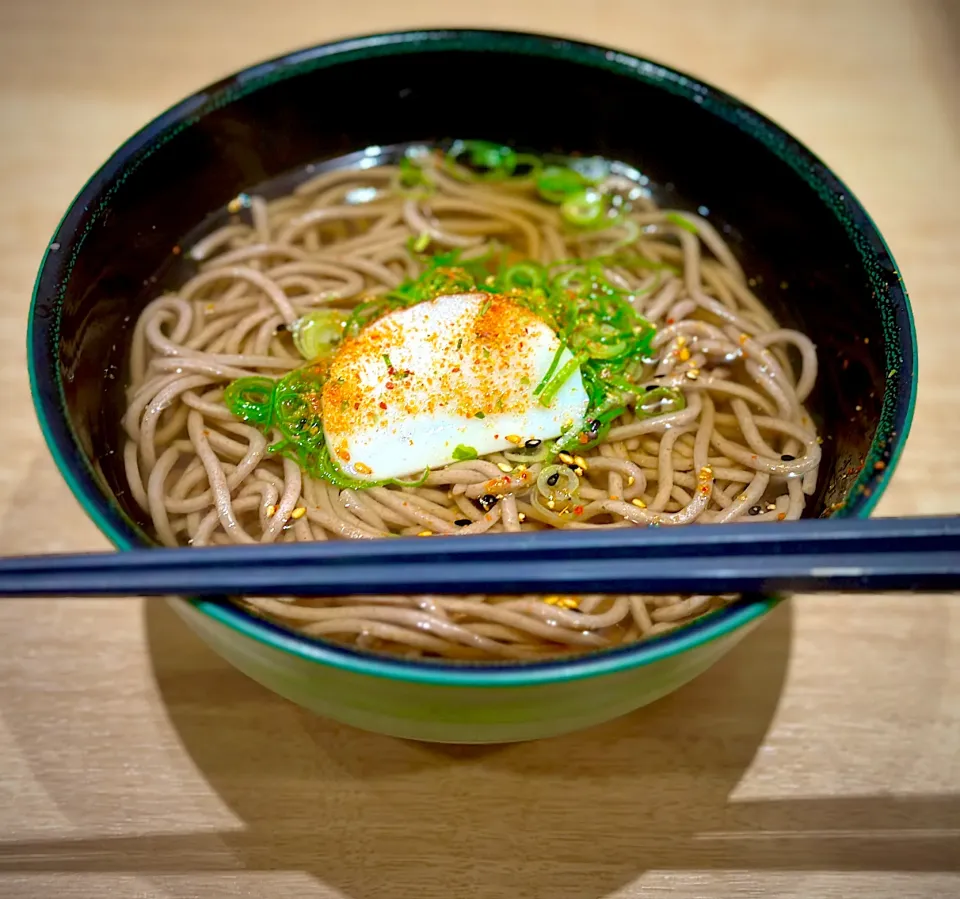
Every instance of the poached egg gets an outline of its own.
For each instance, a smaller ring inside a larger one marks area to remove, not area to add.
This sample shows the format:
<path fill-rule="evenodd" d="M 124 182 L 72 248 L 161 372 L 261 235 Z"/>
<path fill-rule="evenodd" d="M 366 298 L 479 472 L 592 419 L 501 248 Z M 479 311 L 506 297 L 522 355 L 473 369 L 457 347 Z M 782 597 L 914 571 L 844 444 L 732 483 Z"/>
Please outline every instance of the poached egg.
<path fill-rule="evenodd" d="M 332 359 L 322 391 L 322 419 L 325 439 L 335 465 L 358 481 L 401 478 L 462 460 L 523 446 L 527 441 L 553 439 L 581 420 L 589 403 L 578 368 L 568 377 L 546 407 L 534 393 L 550 367 L 561 341 L 550 327 L 534 313 L 505 296 L 471 293 L 444 296 L 387 314 L 343 342 Z M 573 358 L 567 349 L 563 349 L 555 374 Z"/>

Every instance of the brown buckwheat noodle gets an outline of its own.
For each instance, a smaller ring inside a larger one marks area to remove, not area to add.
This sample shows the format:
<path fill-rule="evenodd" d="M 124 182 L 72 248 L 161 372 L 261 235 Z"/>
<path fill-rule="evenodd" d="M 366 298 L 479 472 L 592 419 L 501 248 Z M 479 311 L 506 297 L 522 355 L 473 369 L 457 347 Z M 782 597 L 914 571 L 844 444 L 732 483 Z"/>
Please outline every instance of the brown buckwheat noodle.
<path fill-rule="evenodd" d="M 180 287 L 153 300 L 137 320 L 132 343 L 128 405 L 124 419 L 126 473 L 135 500 L 149 515 L 160 543 L 192 545 L 375 538 L 387 535 L 468 534 L 563 527 L 576 528 L 797 519 L 816 484 L 820 443 L 804 404 L 817 376 L 816 349 L 805 335 L 781 327 L 754 294 L 722 236 L 703 218 L 684 211 L 697 233 L 678 225 L 676 216 L 643 199 L 626 222 L 600 232 L 577 234 L 565 229 L 556 207 L 539 201 L 532 190 L 461 182 L 438 170 L 430 173 L 437 190 L 426 199 L 411 199 L 397 188 L 397 167 L 326 172 L 276 200 L 252 197 L 245 222 L 238 218 L 188 248 L 200 271 Z M 435 252 L 451 247 L 479 253 L 495 242 L 541 262 L 598 256 L 629 243 L 634 254 L 667 267 L 610 265 L 608 280 L 633 293 L 635 310 L 657 324 L 656 355 L 645 383 L 682 390 L 687 407 L 662 415 L 621 415 L 605 442 L 585 455 L 579 493 L 584 512 L 573 521 L 550 510 L 527 480 L 501 488 L 505 497 L 486 512 L 476 502 L 490 478 L 503 478 L 501 467 L 526 461 L 534 478 L 542 464 L 523 451 L 501 453 L 435 470 L 421 488 L 342 489 L 304 475 L 294 462 L 266 452 L 274 439 L 233 417 L 221 399 L 227 382 L 254 374 L 276 378 L 303 363 L 286 329 L 302 314 L 322 306 L 348 308 L 419 273 L 407 241 L 427 235 Z M 726 604 L 731 596 L 665 596 L 493 597 L 480 594 L 465 596 L 376 596 L 294 600 L 246 598 L 243 606 L 305 635 L 416 658 L 530 660 L 630 643 L 675 629 Z M 711 472 L 712 490 L 697 489 L 704 468 Z"/>

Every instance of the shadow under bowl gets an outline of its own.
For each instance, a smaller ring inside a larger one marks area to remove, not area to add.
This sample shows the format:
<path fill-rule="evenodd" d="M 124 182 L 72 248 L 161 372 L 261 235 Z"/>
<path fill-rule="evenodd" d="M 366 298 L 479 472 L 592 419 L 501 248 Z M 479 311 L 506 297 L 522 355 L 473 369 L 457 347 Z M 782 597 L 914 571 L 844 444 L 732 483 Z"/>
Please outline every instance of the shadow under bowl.
<path fill-rule="evenodd" d="M 907 434 L 914 404 L 916 347 L 909 304 L 894 261 L 873 223 L 851 193 L 821 161 L 771 121 L 723 92 L 664 66 L 609 49 L 537 35 L 467 30 L 436 30 L 368 36 L 308 49 L 244 70 L 185 99 L 126 142 L 90 180 L 65 215 L 45 255 L 35 287 L 28 337 L 28 356 L 36 411 L 57 466 L 91 518 L 120 550 L 150 543 L 143 516 L 126 488 L 118 445 L 127 349 L 132 328 L 156 280 L 184 236 L 239 193 L 307 165 L 381 147 L 477 137 L 545 152 L 595 154 L 629 163 L 650 180 L 664 203 L 700 210 L 721 228 L 756 285 L 755 289 L 782 323 L 804 330 L 818 345 L 821 368 L 811 408 L 824 441 L 820 483 L 806 510 L 812 516 L 869 514 L 892 473 Z M 227 601 L 172 600 L 175 609 L 201 637 L 239 669 L 282 695 L 331 718 L 396 736 L 444 742 L 503 742 L 568 732 L 628 712 L 676 689 L 712 665 L 761 620 L 777 599 L 758 596 L 651 642 L 560 661 L 468 666 L 386 659 L 299 637 L 244 612 Z"/>

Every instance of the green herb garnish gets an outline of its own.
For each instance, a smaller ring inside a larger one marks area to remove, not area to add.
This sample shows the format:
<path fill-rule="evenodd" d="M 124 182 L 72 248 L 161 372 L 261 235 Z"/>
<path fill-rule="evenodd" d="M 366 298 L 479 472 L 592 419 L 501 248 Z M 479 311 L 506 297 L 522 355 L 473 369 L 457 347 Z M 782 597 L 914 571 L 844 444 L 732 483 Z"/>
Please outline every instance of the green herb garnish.
<path fill-rule="evenodd" d="M 498 181 L 507 179 L 512 175 L 517 165 L 517 153 L 509 147 L 483 140 L 457 140 L 452 145 L 445 157 L 447 168 L 458 175 L 465 175 L 473 179 L 489 181 Z"/>
<path fill-rule="evenodd" d="M 540 394 L 540 403 L 544 406 L 549 407 L 553 399 L 566 382 L 580 366 L 583 360 L 577 356 L 573 356 L 545 386 Z"/>
<path fill-rule="evenodd" d="M 296 348 L 303 358 L 309 361 L 330 358 L 342 339 L 347 321 L 349 317 L 347 313 L 333 309 L 318 309 L 296 320 L 289 329 Z"/>
<path fill-rule="evenodd" d="M 452 458 L 456 461 L 466 461 L 476 459 L 478 458 L 478 452 L 474 447 L 460 444 L 455 447 L 452 454 Z"/>
<path fill-rule="evenodd" d="M 667 212 L 664 217 L 668 221 L 676 225 L 693 234 L 699 234 L 698 226 L 684 216 L 678 213 L 672 212 Z"/>
<path fill-rule="evenodd" d="M 564 166 L 551 165 L 544 168 L 538 175 L 536 181 L 537 193 L 545 200 L 552 203 L 561 203 L 569 196 L 583 190 L 583 189 L 593 183 L 578 171 Z"/>

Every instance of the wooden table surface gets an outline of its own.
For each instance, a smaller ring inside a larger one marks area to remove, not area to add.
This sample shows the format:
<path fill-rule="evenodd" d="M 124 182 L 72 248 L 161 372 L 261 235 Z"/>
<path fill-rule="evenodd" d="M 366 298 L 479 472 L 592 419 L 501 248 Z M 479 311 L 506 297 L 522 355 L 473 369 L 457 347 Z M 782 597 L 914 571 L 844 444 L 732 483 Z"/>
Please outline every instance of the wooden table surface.
<path fill-rule="evenodd" d="M 651 708 L 586 733 L 529 745 L 487 749 L 431 748 L 373 736 L 313 718 L 248 681 L 209 652 L 160 604 L 135 601 L 4 601 L 0 606 L 0 895 L 7 897 L 304 897 L 308 899 L 617 899 L 757 896 L 896 899 L 960 895 L 960 607 L 954 598 L 885 598 L 798 598 L 698 681 Z M 736 2 L 732 0 L 490 0 L 473 8 L 426 0 L 338 3 L 249 0 L 57 0 L 11 3 L 0 8 L 0 368 L 3 452 L 0 468 L 0 549 L 6 553 L 94 548 L 105 544 L 68 493 L 43 447 L 28 395 L 23 336 L 32 281 L 46 241 L 84 179 L 132 132 L 183 95 L 246 64 L 293 48 L 350 33 L 431 24 L 471 24 L 545 30 L 621 46 L 700 75 L 758 106 L 816 150 L 857 193 L 889 240 L 913 298 L 922 357 L 919 401 L 911 442 L 881 509 L 884 514 L 960 512 L 960 380 L 957 376 L 960 282 L 960 2 Z"/>

